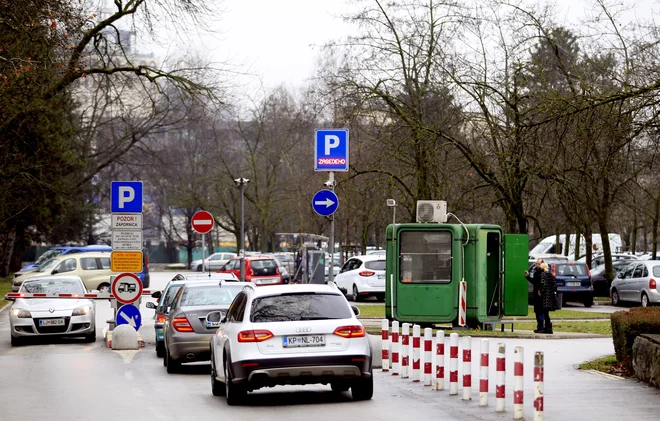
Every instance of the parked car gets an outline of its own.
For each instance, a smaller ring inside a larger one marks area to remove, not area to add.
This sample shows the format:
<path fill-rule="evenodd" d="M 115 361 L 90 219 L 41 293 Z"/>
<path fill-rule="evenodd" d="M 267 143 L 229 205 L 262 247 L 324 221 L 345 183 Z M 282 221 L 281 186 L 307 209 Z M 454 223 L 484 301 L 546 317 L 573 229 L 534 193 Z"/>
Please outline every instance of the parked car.
<path fill-rule="evenodd" d="M 594 295 L 600 297 L 605 296 L 609 296 L 610 286 L 606 279 L 605 274 L 605 263 L 597 266 L 591 270 L 592 283 L 594 287 Z M 615 276 L 632 262 L 629 260 L 616 260 L 611 263 L 613 264 L 614 276 Z"/>
<path fill-rule="evenodd" d="M 550 269 L 555 277 L 557 282 L 557 291 L 560 295 L 562 299 L 558 304 L 563 305 L 570 301 L 575 301 L 584 303 L 585 307 L 591 307 L 593 304 L 594 292 L 591 280 L 591 274 L 589 269 L 585 263 L 581 262 L 545 261 L 550 265 Z M 532 278 L 536 269 L 536 265 L 531 265 L 528 270 Z M 531 304 L 532 300 L 532 284 L 529 283 L 528 295 Z"/>
<path fill-rule="evenodd" d="M 192 261 L 188 269 L 199 271 L 206 271 L 210 270 L 215 271 L 217 270 L 227 263 L 229 259 L 237 256 L 236 253 L 226 252 L 218 252 L 212 254 L 204 259 L 205 260 L 200 259 Z"/>
<path fill-rule="evenodd" d="M 638 256 L 632 254 L 626 253 L 611 253 L 612 262 L 621 261 L 639 260 Z M 596 267 L 605 263 L 605 257 L 603 253 L 599 253 L 592 256 L 591 269 L 593 269 Z M 586 262 L 586 255 L 583 255 L 576 261 L 581 262 Z"/>
<path fill-rule="evenodd" d="M 352 257 L 345 263 L 334 279 L 335 284 L 341 289 L 346 291 L 353 301 L 359 301 L 363 298 L 375 296 L 379 299 L 384 300 L 385 296 L 385 275 L 386 261 L 384 256 L 376 254 L 372 255 L 365 255 Z"/>
<path fill-rule="evenodd" d="M 272 255 L 277 258 L 280 262 L 287 270 L 288 273 L 292 278 L 295 273 L 295 257 L 293 253 L 287 252 L 282 252 L 278 253 L 273 253 Z"/>
<path fill-rule="evenodd" d="M 211 336 L 215 333 L 234 298 L 244 287 L 247 283 L 218 281 L 206 281 L 202 282 L 188 282 L 181 286 L 175 296 L 169 313 L 163 326 L 165 354 L 163 363 L 167 368 L 168 373 L 175 372 L 182 363 L 201 361 L 208 361 L 210 357 L 209 343 Z M 215 312 L 217 317 L 213 319 L 206 316 Z"/>
<path fill-rule="evenodd" d="M 279 270 L 276 260 L 271 257 L 267 257 L 260 255 L 245 256 L 245 281 L 253 283 L 260 286 L 266 285 L 283 284 L 282 276 Z M 237 257 L 229 260 L 226 265 L 217 271 L 219 273 L 232 273 L 240 279 L 240 272 L 241 258 Z"/>
<path fill-rule="evenodd" d="M 277 287 L 269 286 L 258 288 L 251 286 L 244 288 L 235 298 L 224 321 L 211 340 L 211 385 L 213 396 L 225 395 L 229 405 L 236 405 L 244 402 L 248 392 L 262 388 L 283 385 L 330 383 L 333 392 L 341 392 L 350 389 L 355 400 L 371 399 L 373 394 L 372 350 L 364 328 L 356 316 L 360 313 L 357 308 L 350 306 L 336 286 L 321 284 L 293 284 Z"/>
<path fill-rule="evenodd" d="M 109 245 L 89 245 L 87 246 L 58 246 L 52 247 L 40 256 L 32 263 L 23 267 L 21 270 L 14 273 L 14 277 L 19 277 L 35 270 L 42 264 L 52 258 L 62 255 L 84 252 L 104 251 L 108 252 L 113 250 Z"/>
<path fill-rule="evenodd" d="M 645 260 L 647 261 L 630 262 L 617 276 L 612 282 L 610 293 L 612 304 L 616 306 L 621 305 L 622 302 L 630 302 L 639 303 L 644 307 L 655 304 L 660 304 L 660 294 L 658 290 L 657 280 L 660 280 L 660 260 Z"/>
<path fill-rule="evenodd" d="M 23 344 L 26 339 L 47 336 L 82 336 L 86 342 L 94 342 L 96 338 L 95 305 L 94 300 L 70 298 L 15 298 L 9 312 L 11 339 L 11 346 L 17 346 Z M 88 291 L 79 276 L 67 275 L 46 275 L 28 278 L 21 284 L 19 292 L 32 293 L 67 293 L 84 295 Z"/>
<path fill-rule="evenodd" d="M 147 302 L 146 307 L 155 310 L 154 317 L 154 326 L 156 343 L 155 346 L 157 356 L 161 358 L 165 356 L 164 336 L 163 328 L 168 314 L 174 301 L 174 298 L 179 289 L 187 282 L 204 281 L 217 281 L 238 282 L 238 278 L 232 274 L 221 273 L 223 274 L 213 273 L 210 278 L 208 274 L 177 274 L 170 280 L 162 291 L 156 291 L 152 293 L 151 297 L 158 300 L 157 304 L 152 302 Z"/>
<path fill-rule="evenodd" d="M 291 276 L 290 273 L 285 265 L 279 259 L 276 255 L 272 254 L 263 254 L 260 256 L 267 257 L 272 257 L 276 262 L 282 278 L 282 283 L 285 284 L 289 284 L 291 280 Z"/>

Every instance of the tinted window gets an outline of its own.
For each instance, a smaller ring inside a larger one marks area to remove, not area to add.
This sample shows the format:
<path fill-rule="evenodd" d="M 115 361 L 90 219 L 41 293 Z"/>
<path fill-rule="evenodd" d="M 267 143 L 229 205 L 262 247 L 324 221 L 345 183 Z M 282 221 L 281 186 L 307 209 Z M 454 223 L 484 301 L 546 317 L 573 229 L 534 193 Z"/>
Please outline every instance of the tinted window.
<path fill-rule="evenodd" d="M 575 263 L 577 264 L 557 264 L 556 276 L 583 276 L 587 275 L 587 268 L 585 264 L 581 264 Z"/>
<path fill-rule="evenodd" d="M 243 312 L 244 314 L 247 299 L 245 293 L 240 293 L 232 303 L 229 310 L 227 318 L 229 322 L 230 321 L 239 322 L 243 320 Z"/>
<path fill-rule="evenodd" d="M 309 320 L 340 319 L 351 318 L 352 313 L 343 296 L 334 294 L 295 293 L 293 294 L 285 294 L 274 296 L 263 297 L 255 299 L 252 305 L 251 317 L 251 321 L 255 323 Z"/>
<path fill-rule="evenodd" d="M 57 271 L 60 273 L 69 272 L 73 271 L 77 268 L 77 264 L 76 259 L 67 259 L 63 261 L 62 261 L 58 267 L 57 266 Z"/>
<path fill-rule="evenodd" d="M 633 278 L 637 278 L 642 277 L 643 269 L 644 265 L 637 265 L 632 276 Z"/>
<path fill-rule="evenodd" d="M 277 275 L 277 265 L 275 261 L 271 259 L 264 259 L 258 260 L 250 261 L 250 267 L 253 273 L 258 276 L 262 276 Z"/>
<path fill-rule="evenodd" d="M 451 283 L 452 253 L 451 255 L 452 237 L 450 232 L 403 232 L 400 236 L 400 282 L 409 283 Z"/>
<path fill-rule="evenodd" d="M 181 287 L 181 285 L 171 285 L 167 290 L 165 294 L 165 295 L 161 301 L 160 306 L 161 308 L 165 309 L 172 306 L 176 294 Z"/>
<path fill-rule="evenodd" d="M 55 280 L 47 280 L 27 281 L 22 284 L 21 289 L 22 292 L 35 293 L 85 293 L 85 290 L 82 285 L 78 280 L 70 279 L 59 279 Z"/>
<path fill-rule="evenodd" d="M 619 277 L 622 279 L 630 278 L 634 269 L 635 265 L 629 265 L 621 272 Z"/>
<path fill-rule="evenodd" d="M 240 286 L 222 286 L 215 285 L 211 286 L 187 286 L 183 292 L 179 305 L 180 307 L 187 306 L 225 305 L 229 306 L 232 302 L 235 296 L 241 291 L 242 287 Z"/>
<path fill-rule="evenodd" d="M 98 260 L 100 261 L 102 270 L 103 269 L 110 269 L 111 267 L 110 262 L 110 258 L 99 258 Z"/>
<path fill-rule="evenodd" d="M 649 274 L 648 270 L 646 266 L 643 266 L 642 278 L 643 277 L 648 277 L 649 275 Z"/>
<path fill-rule="evenodd" d="M 376 270 L 385 270 L 386 262 L 385 260 L 377 260 L 379 261 L 375 261 L 365 262 L 365 266 L 367 269 Z"/>
<path fill-rule="evenodd" d="M 89 258 L 82 258 L 80 259 L 81 263 L 81 268 L 84 270 L 98 270 L 98 268 L 96 258 L 91 258 L 87 257 Z"/>

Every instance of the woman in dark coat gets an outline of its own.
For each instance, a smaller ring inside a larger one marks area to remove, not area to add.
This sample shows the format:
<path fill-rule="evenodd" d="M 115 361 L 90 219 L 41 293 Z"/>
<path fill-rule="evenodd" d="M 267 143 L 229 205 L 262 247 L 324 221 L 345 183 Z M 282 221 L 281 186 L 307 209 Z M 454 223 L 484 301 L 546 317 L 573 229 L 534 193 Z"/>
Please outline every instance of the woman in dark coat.
<path fill-rule="evenodd" d="M 525 275 L 527 279 L 532 285 L 532 301 L 537 323 L 537 329 L 533 332 L 542 334 L 545 329 L 544 322 L 544 314 L 541 293 L 542 282 L 541 278 L 543 271 L 540 267 L 545 264 L 543 260 L 539 258 L 536 262 L 536 268 L 532 276 L 530 276 L 529 272 L 525 270 Z"/>
<path fill-rule="evenodd" d="M 541 266 L 542 271 L 541 274 L 540 303 L 542 310 L 542 316 L 545 323 L 543 333 L 551 334 L 553 333 L 551 320 L 549 314 L 550 311 L 556 310 L 557 302 L 557 291 L 556 280 L 552 273 L 550 272 L 548 264 L 544 262 Z"/>

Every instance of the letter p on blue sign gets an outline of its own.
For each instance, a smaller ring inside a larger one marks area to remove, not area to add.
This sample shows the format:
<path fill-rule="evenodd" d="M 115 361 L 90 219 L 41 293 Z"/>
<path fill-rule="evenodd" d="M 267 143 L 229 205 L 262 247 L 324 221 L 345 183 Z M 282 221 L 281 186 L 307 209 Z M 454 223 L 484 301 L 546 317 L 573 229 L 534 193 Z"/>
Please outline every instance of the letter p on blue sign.
<path fill-rule="evenodd" d="M 113 181 L 111 184 L 111 213 L 142 213 L 142 181 Z"/>

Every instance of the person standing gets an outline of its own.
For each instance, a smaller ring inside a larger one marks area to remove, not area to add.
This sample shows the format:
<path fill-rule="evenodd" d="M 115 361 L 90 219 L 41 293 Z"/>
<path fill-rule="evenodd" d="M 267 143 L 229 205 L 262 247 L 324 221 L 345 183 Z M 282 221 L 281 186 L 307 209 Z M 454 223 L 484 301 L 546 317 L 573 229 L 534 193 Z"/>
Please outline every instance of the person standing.
<path fill-rule="evenodd" d="M 540 257 L 536 262 L 536 269 L 531 277 L 528 271 L 524 272 L 527 279 L 533 285 L 532 297 L 532 301 L 537 323 L 537 329 L 533 331 L 536 333 L 543 333 L 545 329 L 543 305 L 541 294 L 542 280 L 541 282 L 542 271 L 541 267 L 543 264 L 548 265 Z"/>
<path fill-rule="evenodd" d="M 557 309 L 557 292 L 556 279 L 550 271 L 547 263 L 543 262 L 541 266 L 542 271 L 541 276 L 541 288 L 540 293 L 542 312 L 542 317 L 544 321 L 544 328 L 543 333 L 549 334 L 553 334 L 552 325 L 549 312 Z"/>

